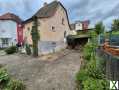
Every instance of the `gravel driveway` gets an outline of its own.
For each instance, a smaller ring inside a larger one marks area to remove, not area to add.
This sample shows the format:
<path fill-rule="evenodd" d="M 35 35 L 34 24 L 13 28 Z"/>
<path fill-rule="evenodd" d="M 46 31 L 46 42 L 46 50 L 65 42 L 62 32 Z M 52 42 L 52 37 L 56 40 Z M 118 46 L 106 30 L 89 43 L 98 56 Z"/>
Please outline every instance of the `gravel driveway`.
<path fill-rule="evenodd" d="M 18 54 L 6 56 L 0 56 L 0 64 L 4 65 L 7 69 L 10 74 L 15 78 L 22 80 L 23 80 L 27 88 L 27 90 L 75 90 L 75 75 L 78 70 L 79 70 L 80 66 L 80 62 L 81 62 L 80 58 L 80 54 L 79 51 L 69 50 L 65 50 L 54 54 L 47 57 L 46 55 L 44 58 L 44 56 L 37 58 L 33 58 L 29 56 L 21 55 Z"/>

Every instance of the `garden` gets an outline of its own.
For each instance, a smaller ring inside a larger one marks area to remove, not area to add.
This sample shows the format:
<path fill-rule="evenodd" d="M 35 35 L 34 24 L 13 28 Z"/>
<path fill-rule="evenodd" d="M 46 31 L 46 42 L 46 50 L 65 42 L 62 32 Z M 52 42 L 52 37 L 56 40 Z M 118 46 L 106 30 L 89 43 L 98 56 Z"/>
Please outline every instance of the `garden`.
<path fill-rule="evenodd" d="M 84 47 L 82 51 L 83 52 L 84 60 L 81 66 L 80 71 L 76 74 L 76 78 L 77 88 L 79 90 L 109 90 L 109 78 L 114 78 L 112 79 L 116 78 L 111 76 L 112 77 L 107 78 L 109 73 L 110 73 L 112 73 L 109 75 L 114 75 L 118 73 L 116 73 L 108 72 L 108 74 L 105 72 L 110 70 L 111 71 L 110 67 L 113 67 L 111 66 L 106 66 L 106 64 L 108 61 L 107 62 L 103 56 L 105 56 L 101 54 L 102 56 L 99 55 L 98 49 L 102 49 L 104 52 L 104 47 L 102 46 L 104 46 L 106 42 L 107 41 L 104 41 L 108 39 L 109 43 L 108 44 L 109 47 L 115 49 L 116 46 L 116 51 L 119 47 L 118 48 L 119 44 L 119 36 L 118 38 L 119 32 L 119 20 L 117 19 L 115 19 L 112 24 L 111 29 L 111 30 L 107 32 L 105 29 L 105 27 L 102 22 L 97 23 L 95 26 L 94 30 L 91 32 L 90 33 L 90 37 L 91 37 L 89 41 Z M 110 54 L 112 51 L 112 49 L 111 50 L 111 51 L 108 50 Z M 113 60 L 113 62 L 116 62 L 116 60 Z M 114 64 L 117 65 L 117 64 L 118 63 Z M 112 47 L 109 46 L 114 46 Z M 113 58 L 113 53 L 112 56 Z M 109 64 L 111 65 L 111 63 Z"/>
<path fill-rule="evenodd" d="M 105 62 L 102 58 L 97 55 L 96 50 L 99 46 L 99 35 L 103 33 L 104 33 L 104 27 L 102 23 L 101 22 L 95 25 L 95 30 L 91 31 L 90 33 L 90 37 L 91 37 L 89 41 L 83 48 L 82 53 L 83 51 L 84 60 L 81 66 L 80 71 L 76 74 L 76 78 L 77 88 L 79 90 L 107 90 L 109 89 L 108 85 L 109 87 L 108 83 L 109 85 L 107 78 L 106 80 L 105 69 Z"/>

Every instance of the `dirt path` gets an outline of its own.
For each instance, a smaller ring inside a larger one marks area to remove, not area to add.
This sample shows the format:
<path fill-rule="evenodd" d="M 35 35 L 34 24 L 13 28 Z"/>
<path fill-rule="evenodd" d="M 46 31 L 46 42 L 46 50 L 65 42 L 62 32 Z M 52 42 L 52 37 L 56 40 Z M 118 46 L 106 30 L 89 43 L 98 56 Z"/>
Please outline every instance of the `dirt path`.
<path fill-rule="evenodd" d="M 80 66 L 80 53 L 77 51 L 73 51 L 65 50 L 63 51 L 59 53 L 58 53 L 54 55 L 58 57 L 56 58 L 50 58 L 51 61 L 47 60 L 41 60 L 41 58 L 34 58 L 22 55 L 16 55 L 4 56 L 0 56 L 0 64 L 5 65 L 5 66 L 12 76 L 18 79 L 19 79 L 23 80 L 27 87 L 27 90 L 74 90 L 75 86 L 75 75 L 78 70 L 79 70 Z M 53 59 L 55 60 L 52 60 Z"/>

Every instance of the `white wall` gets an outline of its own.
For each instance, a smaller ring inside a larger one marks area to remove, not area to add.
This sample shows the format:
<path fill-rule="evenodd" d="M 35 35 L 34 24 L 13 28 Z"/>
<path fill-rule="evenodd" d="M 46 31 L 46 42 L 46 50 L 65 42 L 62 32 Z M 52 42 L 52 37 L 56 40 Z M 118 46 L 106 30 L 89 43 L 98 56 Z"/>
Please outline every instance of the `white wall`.
<path fill-rule="evenodd" d="M 9 20 L 0 20 L 0 38 L 10 38 L 10 45 L 12 43 L 16 43 L 17 37 L 17 23 L 13 21 Z"/>
<path fill-rule="evenodd" d="M 74 25 L 76 25 L 75 28 L 76 26 L 76 30 L 82 30 L 82 23 L 81 22 L 78 22 Z"/>

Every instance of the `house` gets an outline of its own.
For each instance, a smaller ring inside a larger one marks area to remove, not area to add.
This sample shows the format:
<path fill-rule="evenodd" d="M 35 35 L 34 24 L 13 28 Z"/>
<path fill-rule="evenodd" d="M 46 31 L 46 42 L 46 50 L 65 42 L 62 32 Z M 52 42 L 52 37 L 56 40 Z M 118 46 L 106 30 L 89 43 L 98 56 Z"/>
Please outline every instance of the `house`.
<path fill-rule="evenodd" d="M 75 23 L 71 24 L 70 23 L 70 27 L 71 29 L 70 34 L 67 38 L 68 46 L 70 48 L 80 48 L 80 46 L 84 46 L 89 40 L 90 36 L 90 30 L 94 30 L 93 29 L 89 27 L 89 22 L 90 24 L 89 20 L 84 20 L 86 21 L 76 21 Z"/>
<path fill-rule="evenodd" d="M 50 4 L 44 3 L 44 5 L 38 12 L 33 15 L 34 16 L 24 22 L 24 38 L 27 44 L 31 44 L 32 46 L 31 32 L 33 24 L 33 17 L 37 17 L 38 18 L 37 22 L 38 20 L 38 28 L 40 36 L 39 45 L 39 52 L 41 53 L 45 52 L 44 53 L 52 52 L 52 51 L 57 49 L 57 50 L 62 48 L 65 47 L 65 42 L 64 42 L 66 37 L 68 34 L 70 30 L 70 28 L 68 16 L 67 11 L 64 7 L 60 2 L 55 0 L 56 1 L 51 2 Z"/>
<path fill-rule="evenodd" d="M 72 31 L 76 31 L 77 33 L 77 31 L 88 30 L 89 29 L 89 25 L 90 21 L 88 20 L 84 20 L 86 21 L 76 21 L 75 23 L 71 24 L 70 25 Z"/>
<path fill-rule="evenodd" d="M 23 40 L 23 32 L 22 23 L 21 25 L 22 20 L 17 16 L 11 13 L 7 13 L 5 14 L 0 16 L 0 48 L 3 48 L 8 47 L 14 45 L 18 44 L 16 43 L 22 44 Z"/>

